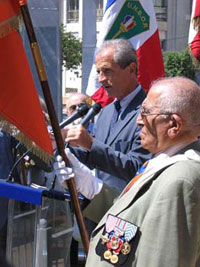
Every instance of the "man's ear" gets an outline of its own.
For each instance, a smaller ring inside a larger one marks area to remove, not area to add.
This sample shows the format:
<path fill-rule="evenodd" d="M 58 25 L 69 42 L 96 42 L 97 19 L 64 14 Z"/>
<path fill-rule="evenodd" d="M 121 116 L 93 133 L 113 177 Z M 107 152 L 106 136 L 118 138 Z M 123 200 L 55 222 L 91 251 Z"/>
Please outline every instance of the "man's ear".
<path fill-rule="evenodd" d="M 171 139 L 175 138 L 180 133 L 182 126 L 183 122 L 182 124 L 182 120 L 180 116 L 176 114 L 172 114 L 170 120 L 170 126 L 168 130 L 168 134 Z"/>
<path fill-rule="evenodd" d="M 135 74 L 136 72 L 136 65 L 133 61 L 132 63 L 130 63 L 128 67 L 129 67 L 130 73 L 134 72 Z"/>

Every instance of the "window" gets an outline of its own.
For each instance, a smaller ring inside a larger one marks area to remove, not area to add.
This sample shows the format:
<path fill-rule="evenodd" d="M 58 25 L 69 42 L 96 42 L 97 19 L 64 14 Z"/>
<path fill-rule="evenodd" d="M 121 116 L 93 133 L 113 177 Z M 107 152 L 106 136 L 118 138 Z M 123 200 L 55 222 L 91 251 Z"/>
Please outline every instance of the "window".
<path fill-rule="evenodd" d="M 67 21 L 68 23 L 73 22 L 77 22 L 79 18 L 79 0 L 68 0 L 67 3 Z"/>
<path fill-rule="evenodd" d="M 156 16 L 157 21 L 166 21 L 167 11 L 167 9 L 165 5 L 164 0 L 154 0 L 154 5 Z"/>
<path fill-rule="evenodd" d="M 97 5 L 96 3 L 97 7 L 96 14 L 97 18 L 97 21 L 101 21 L 103 17 L 103 0 L 97 0 Z"/>
<path fill-rule="evenodd" d="M 159 7 L 163 7 L 164 3 L 164 1 L 162 0 L 154 0 L 154 6 Z"/>
<path fill-rule="evenodd" d="M 76 88 L 65 88 L 65 94 L 69 93 L 73 93 L 78 92 L 78 89 Z"/>

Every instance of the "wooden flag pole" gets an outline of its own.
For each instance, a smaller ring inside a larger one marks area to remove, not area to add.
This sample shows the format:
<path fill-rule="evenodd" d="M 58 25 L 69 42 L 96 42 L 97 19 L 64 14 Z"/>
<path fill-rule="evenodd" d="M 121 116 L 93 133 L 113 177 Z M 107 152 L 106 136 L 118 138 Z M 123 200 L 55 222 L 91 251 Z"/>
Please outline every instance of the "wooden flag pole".
<path fill-rule="evenodd" d="M 59 154 L 60 154 L 65 162 L 66 166 L 69 166 L 69 162 L 67 158 L 64 150 L 65 148 L 60 129 L 57 117 L 52 99 L 46 73 L 43 62 L 39 46 L 35 34 L 32 22 L 28 8 L 26 0 L 18 0 L 19 2 L 21 11 L 27 32 L 30 44 L 31 49 L 36 67 L 37 71 L 40 81 L 43 93 L 47 107 L 53 130 Z M 68 188 L 71 195 L 71 199 L 75 212 L 84 248 L 86 254 L 88 253 L 89 245 L 89 240 L 88 233 L 86 229 L 84 220 L 77 195 L 75 184 L 73 178 L 67 181 Z"/>

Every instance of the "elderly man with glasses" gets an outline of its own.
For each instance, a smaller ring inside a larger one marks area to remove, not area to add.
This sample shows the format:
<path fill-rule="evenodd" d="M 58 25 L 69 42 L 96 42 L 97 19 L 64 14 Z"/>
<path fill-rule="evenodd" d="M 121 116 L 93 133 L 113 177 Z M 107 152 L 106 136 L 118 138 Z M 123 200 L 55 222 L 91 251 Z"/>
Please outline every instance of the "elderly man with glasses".
<path fill-rule="evenodd" d="M 173 78 L 165 78 L 154 82 L 142 106 L 137 122 L 142 128 L 140 135 L 142 146 L 154 155 L 143 170 L 143 174 L 138 177 L 133 178 L 115 202 L 111 203 L 116 196 L 116 192 L 96 177 L 67 150 L 66 153 L 70 160 L 72 168 L 62 168 L 63 164 L 59 161 L 54 165 L 61 184 L 70 177 L 74 177 L 78 191 L 82 192 L 87 198 L 92 199 L 84 214 L 99 222 L 92 235 L 86 266 L 91 267 L 95 266 L 102 267 L 116 266 L 137 267 L 200 267 L 200 261 L 200 144 L 197 139 L 200 132 L 200 87 L 194 82 L 184 77 L 175 77 Z M 110 208 L 105 214 L 105 209 Z"/>

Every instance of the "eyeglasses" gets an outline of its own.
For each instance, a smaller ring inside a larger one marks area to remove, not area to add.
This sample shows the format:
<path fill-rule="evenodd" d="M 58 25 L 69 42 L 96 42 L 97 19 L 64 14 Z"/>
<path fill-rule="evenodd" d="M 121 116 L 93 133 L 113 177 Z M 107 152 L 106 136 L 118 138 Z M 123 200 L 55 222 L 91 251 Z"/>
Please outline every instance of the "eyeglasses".
<path fill-rule="evenodd" d="M 157 116 L 155 117 L 162 115 L 170 116 L 174 113 L 167 112 L 159 113 L 152 113 L 148 112 L 141 108 L 140 114 L 143 121 L 144 119 L 145 121 L 146 117 L 151 116 Z"/>
<path fill-rule="evenodd" d="M 81 103 L 77 105 L 73 105 L 69 107 L 69 108 L 70 111 L 74 111 L 78 108 L 76 107 L 80 107 L 84 105 L 86 103 Z"/>

